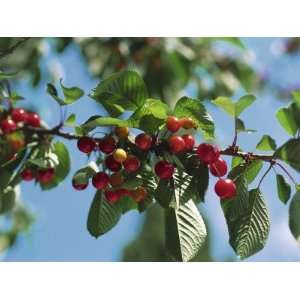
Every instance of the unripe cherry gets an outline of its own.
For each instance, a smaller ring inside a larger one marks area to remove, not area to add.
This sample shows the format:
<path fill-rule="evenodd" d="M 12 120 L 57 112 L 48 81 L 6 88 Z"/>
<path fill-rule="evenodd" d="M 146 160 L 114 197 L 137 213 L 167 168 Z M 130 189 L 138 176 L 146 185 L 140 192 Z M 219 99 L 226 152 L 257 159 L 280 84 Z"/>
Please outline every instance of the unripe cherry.
<path fill-rule="evenodd" d="M 24 109 L 20 108 L 14 108 L 11 113 L 11 117 L 16 123 L 21 122 L 26 122 L 27 120 L 27 116 L 28 116 L 26 111 Z"/>
<path fill-rule="evenodd" d="M 82 137 L 78 139 L 77 145 L 78 149 L 82 152 L 88 154 L 95 150 L 96 146 L 96 144 L 95 140 L 89 137 Z"/>
<path fill-rule="evenodd" d="M 132 155 L 128 155 L 127 159 L 123 162 L 123 165 L 126 171 L 130 172 L 134 172 L 138 170 L 140 167 L 140 161 L 136 156 Z"/>
<path fill-rule="evenodd" d="M 30 181 L 34 179 L 35 175 L 34 177 L 34 173 L 32 169 L 27 168 L 20 172 L 20 177 L 21 175 L 22 180 L 26 181 Z"/>
<path fill-rule="evenodd" d="M 168 140 L 169 147 L 171 152 L 175 154 L 182 152 L 185 150 L 185 142 L 183 138 L 179 136 L 171 136 Z"/>
<path fill-rule="evenodd" d="M 113 152 L 116 148 L 116 143 L 115 139 L 111 136 L 108 136 L 104 138 L 99 142 L 99 150 L 106 154 L 109 154 Z"/>
<path fill-rule="evenodd" d="M 122 167 L 121 163 L 117 162 L 112 155 L 109 155 L 105 160 L 106 167 L 110 170 L 114 172 L 115 172 L 119 171 Z"/>
<path fill-rule="evenodd" d="M 142 134 L 137 135 L 135 139 L 135 143 L 140 150 L 146 151 L 150 149 L 152 144 L 152 137 L 149 135 L 144 133 L 140 133 Z"/>
<path fill-rule="evenodd" d="M 173 116 L 169 116 L 166 121 L 166 126 L 169 131 L 175 133 L 173 132 L 177 132 L 181 127 L 181 123 L 178 119 L 177 117 Z"/>
<path fill-rule="evenodd" d="M 155 172 L 157 176 L 161 179 L 165 179 L 166 180 L 171 178 L 173 174 L 175 169 L 173 165 L 170 163 L 166 161 L 159 161 L 155 166 Z"/>
<path fill-rule="evenodd" d="M 114 160 L 121 163 L 125 161 L 127 157 L 127 155 L 126 151 L 120 148 L 119 148 L 114 151 L 113 156 Z"/>
<path fill-rule="evenodd" d="M 124 180 L 124 178 L 121 173 L 115 173 L 111 175 L 109 179 L 110 184 L 113 186 L 119 186 L 123 184 Z"/>
<path fill-rule="evenodd" d="M 212 175 L 218 177 L 222 177 L 222 176 L 226 175 L 227 171 L 227 162 L 220 157 L 219 156 L 218 160 L 211 164 L 210 164 L 209 168 Z"/>
<path fill-rule="evenodd" d="M 92 182 L 93 186 L 97 189 L 104 189 L 108 186 L 109 182 L 109 176 L 104 172 L 99 172 L 95 174 L 94 174 L 92 178 Z"/>
<path fill-rule="evenodd" d="M 45 184 L 49 183 L 53 180 L 55 173 L 55 172 L 54 168 L 49 168 L 47 169 L 42 169 L 38 170 L 37 175 L 37 177 L 36 177 L 39 182 Z"/>
<path fill-rule="evenodd" d="M 89 183 L 76 183 L 73 179 L 72 184 L 73 188 L 79 191 L 84 190 L 87 188 L 88 184 Z"/>
<path fill-rule="evenodd" d="M 193 119 L 186 117 L 180 119 L 181 126 L 185 129 L 192 129 L 192 128 L 196 129 L 197 127 L 197 125 Z"/>
<path fill-rule="evenodd" d="M 220 150 L 218 147 L 218 146 L 206 143 L 203 143 L 199 145 L 196 152 L 201 161 L 205 163 L 206 164 L 211 164 L 215 162 L 219 158 L 220 154 Z"/>
<path fill-rule="evenodd" d="M 191 135 L 183 135 L 182 137 L 185 143 L 185 151 L 189 151 L 193 150 L 195 144 L 195 140 L 193 136 Z"/>
<path fill-rule="evenodd" d="M 127 127 L 116 127 L 115 129 L 115 133 L 118 138 L 124 139 L 128 137 L 129 135 L 129 128 Z"/>
<path fill-rule="evenodd" d="M 40 127 L 41 123 L 40 116 L 36 113 L 27 113 L 26 122 L 29 126 L 36 127 Z"/>
<path fill-rule="evenodd" d="M 147 190 L 143 187 L 138 187 L 137 189 L 131 192 L 132 197 L 134 200 L 134 201 L 138 203 L 146 199 L 146 198 L 148 194 Z"/>
<path fill-rule="evenodd" d="M 222 199 L 226 199 L 234 197 L 236 194 L 236 186 L 234 182 L 230 179 L 219 179 L 215 185 L 215 191 L 218 196 Z"/>
<path fill-rule="evenodd" d="M 105 192 L 105 196 L 106 200 L 110 203 L 114 203 L 118 201 L 120 197 L 118 192 L 114 190 L 106 190 Z"/>
<path fill-rule="evenodd" d="M 2 120 L 0 124 L 1 129 L 5 135 L 6 134 L 7 134 L 12 132 L 16 130 L 17 130 L 17 124 L 11 119 L 6 119 Z"/>

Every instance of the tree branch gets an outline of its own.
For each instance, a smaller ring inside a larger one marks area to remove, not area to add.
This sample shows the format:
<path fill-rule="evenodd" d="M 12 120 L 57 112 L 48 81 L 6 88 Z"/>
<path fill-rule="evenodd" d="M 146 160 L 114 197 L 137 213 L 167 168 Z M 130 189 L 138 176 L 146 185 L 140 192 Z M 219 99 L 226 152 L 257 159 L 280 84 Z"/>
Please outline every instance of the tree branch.
<path fill-rule="evenodd" d="M 0 59 L 1 59 L 11 54 L 21 45 L 30 39 L 30 37 L 25 37 L 23 38 L 22 38 L 13 45 L 10 47 L 0 52 Z"/>

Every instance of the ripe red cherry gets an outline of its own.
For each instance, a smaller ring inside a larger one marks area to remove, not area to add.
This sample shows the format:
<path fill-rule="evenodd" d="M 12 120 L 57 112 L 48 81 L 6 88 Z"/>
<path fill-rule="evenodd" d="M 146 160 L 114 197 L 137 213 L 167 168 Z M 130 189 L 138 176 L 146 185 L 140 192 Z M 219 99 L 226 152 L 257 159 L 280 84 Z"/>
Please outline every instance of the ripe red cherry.
<path fill-rule="evenodd" d="M 182 137 L 185 143 L 185 149 L 186 151 L 190 151 L 193 150 L 195 144 L 195 140 L 193 136 L 191 135 L 183 135 Z"/>
<path fill-rule="evenodd" d="M 178 118 L 177 118 L 173 116 L 169 116 L 166 121 L 166 126 L 169 131 L 173 132 L 177 132 L 181 127 L 181 123 Z"/>
<path fill-rule="evenodd" d="M 152 137 L 149 135 L 144 133 L 140 133 L 142 134 L 137 135 L 135 139 L 135 143 L 140 150 L 146 151 L 150 149 L 152 144 Z"/>
<path fill-rule="evenodd" d="M 197 154 L 201 161 L 207 164 L 211 164 L 215 162 L 219 158 L 220 154 L 220 150 L 218 147 L 218 146 L 206 143 L 203 143 L 199 145 L 197 149 Z"/>
<path fill-rule="evenodd" d="M 11 114 L 11 118 L 16 122 L 26 122 L 27 118 L 27 113 L 24 109 L 20 108 L 13 108 Z"/>
<path fill-rule="evenodd" d="M 115 160 L 112 155 L 109 155 L 105 160 L 106 167 L 110 170 L 114 172 L 115 172 L 119 171 L 122 167 L 121 163 L 120 163 L 116 161 Z"/>
<path fill-rule="evenodd" d="M 11 119 L 5 119 L 3 120 L 2 120 L 0 125 L 1 129 L 5 135 L 6 134 L 7 134 L 12 132 L 16 130 L 17 128 L 17 126 L 15 122 Z"/>
<path fill-rule="evenodd" d="M 41 183 L 45 184 L 49 183 L 53 180 L 55 173 L 55 172 L 54 168 L 47 168 L 49 169 L 44 169 L 38 170 L 37 176 L 37 180 Z"/>
<path fill-rule="evenodd" d="M 24 169 L 20 174 L 21 178 L 25 181 L 30 181 L 34 179 L 34 173 L 31 169 L 27 168 L 28 169 Z"/>
<path fill-rule="evenodd" d="M 215 187 L 215 191 L 216 193 L 221 199 L 225 199 L 234 197 L 236 194 L 236 186 L 234 182 L 230 179 L 219 179 L 216 184 Z"/>
<path fill-rule="evenodd" d="M 217 177 L 221 177 L 225 175 L 226 175 L 227 171 L 227 162 L 220 157 L 219 156 L 218 160 L 211 164 L 210 165 L 210 170 L 211 174 Z"/>
<path fill-rule="evenodd" d="M 123 165 L 126 171 L 130 172 L 134 172 L 138 170 L 140 166 L 140 162 L 138 158 L 136 157 L 137 156 L 129 155 L 125 161 L 124 160 Z"/>
<path fill-rule="evenodd" d="M 172 176 L 174 172 L 174 166 L 170 163 L 166 161 L 159 161 L 155 166 L 155 172 L 157 176 L 161 179 L 170 179 Z"/>
<path fill-rule="evenodd" d="M 115 139 L 111 136 L 108 136 L 104 138 L 99 142 L 99 148 L 103 153 L 108 154 L 112 153 L 116 148 L 116 143 Z"/>
<path fill-rule="evenodd" d="M 84 190 L 87 188 L 88 184 L 89 183 L 75 183 L 75 181 L 72 181 L 72 184 L 73 188 L 79 191 Z"/>
<path fill-rule="evenodd" d="M 115 191 L 118 193 L 119 197 L 120 198 L 126 196 L 131 196 L 131 191 L 127 189 L 123 188 L 121 188 Z"/>
<path fill-rule="evenodd" d="M 78 140 L 77 145 L 78 149 L 82 152 L 88 154 L 92 152 L 95 148 L 96 147 L 96 143 L 92 138 L 88 137 L 82 137 Z"/>
<path fill-rule="evenodd" d="M 41 123 L 41 121 L 39 115 L 35 113 L 27 113 L 26 122 L 29 126 L 36 127 L 40 127 Z"/>
<path fill-rule="evenodd" d="M 118 201 L 120 197 L 118 192 L 113 190 L 106 190 L 105 193 L 105 197 L 108 202 L 113 203 L 117 202 Z"/>
<path fill-rule="evenodd" d="M 179 136 L 171 136 L 168 141 L 169 147 L 171 152 L 177 154 L 175 153 L 179 153 L 185 150 L 185 142 L 183 138 Z"/>
<path fill-rule="evenodd" d="M 105 189 L 109 183 L 109 176 L 104 172 L 99 172 L 93 175 L 92 182 L 93 186 L 97 189 Z"/>

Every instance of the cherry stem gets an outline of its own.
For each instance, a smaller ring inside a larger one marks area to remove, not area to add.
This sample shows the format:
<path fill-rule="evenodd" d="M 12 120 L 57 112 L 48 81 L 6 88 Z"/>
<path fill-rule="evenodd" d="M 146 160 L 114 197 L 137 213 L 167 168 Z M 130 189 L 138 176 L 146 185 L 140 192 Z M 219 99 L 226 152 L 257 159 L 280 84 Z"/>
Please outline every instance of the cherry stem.
<path fill-rule="evenodd" d="M 290 179 L 293 183 L 296 187 L 297 185 L 297 184 L 293 177 L 292 176 L 285 167 L 281 164 L 277 162 L 276 161 L 276 165 L 278 165 L 285 173 Z"/>
<path fill-rule="evenodd" d="M 274 163 L 270 162 L 270 166 L 269 167 L 264 174 L 261 179 L 258 185 L 258 189 L 260 187 L 264 179 L 269 172 L 272 168 Z"/>

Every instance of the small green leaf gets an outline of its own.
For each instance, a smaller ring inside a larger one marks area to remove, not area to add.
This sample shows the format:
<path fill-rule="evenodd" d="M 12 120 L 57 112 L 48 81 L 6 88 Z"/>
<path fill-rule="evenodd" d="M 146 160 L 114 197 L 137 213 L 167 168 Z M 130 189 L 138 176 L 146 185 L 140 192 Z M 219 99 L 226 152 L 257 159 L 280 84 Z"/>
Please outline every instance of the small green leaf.
<path fill-rule="evenodd" d="M 268 135 L 264 135 L 261 139 L 256 146 L 256 149 L 264 151 L 275 151 L 277 146 L 275 141 L 272 137 Z"/>
<path fill-rule="evenodd" d="M 84 131 L 90 131 L 96 128 L 96 127 L 113 126 L 118 126 L 123 127 L 131 125 L 127 120 L 123 120 L 115 118 L 107 117 L 99 117 L 97 118 L 96 118 L 84 123 L 81 127 L 83 130 Z"/>
<path fill-rule="evenodd" d="M 245 175 L 247 179 L 248 183 L 249 184 L 253 182 L 261 170 L 263 166 L 263 161 L 259 160 L 255 160 L 250 163 L 250 165 L 247 165 L 245 169 Z"/>
<path fill-rule="evenodd" d="M 287 181 L 285 179 L 281 174 L 277 174 L 276 176 L 277 186 L 277 190 L 279 199 L 285 204 L 287 203 L 290 197 L 291 193 L 291 188 Z"/>
<path fill-rule="evenodd" d="M 289 227 L 292 234 L 299 244 L 300 244 L 300 191 L 296 192 L 292 199 L 289 209 Z"/>
<path fill-rule="evenodd" d="M 76 116 L 75 114 L 71 114 L 66 120 L 64 123 L 64 125 L 71 127 L 74 127 L 76 124 Z"/>
<path fill-rule="evenodd" d="M 243 133 L 241 132 L 247 133 L 251 133 L 256 132 L 256 130 L 250 129 L 246 129 L 246 128 L 243 121 L 241 119 L 237 118 L 235 120 L 236 125 L 236 129 L 238 133 Z"/>
<path fill-rule="evenodd" d="M 248 107 L 255 101 L 256 97 L 252 95 L 248 94 L 249 95 L 245 95 L 238 100 L 235 104 L 235 116 L 237 117 Z"/>
<path fill-rule="evenodd" d="M 293 91 L 292 94 L 294 102 L 299 106 L 300 106 L 300 91 L 296 90 L 297 91 Z"/>
<path fill-rule="evenodd" d="M 228 114 L 233 117 L 235 117 L 235 105 L 233 101 L 230 98 L 221 96 L 212 101 L 212 103 L 221 108 Z"/>
<path fill-rule="evenodd" d="M 298 127 L 294 119 L 293 112 L 291 108 L 290 107 L 286 108 L 285 107 L 280 109 L 279 109 L 276 114 L 276 117 L 280 124 L 286 131 L 286 132 L 292 136 L 296 136 L 295 135 L 297 131 Z"/>
<path fill-rule="evenodd" d="M 71 88 L 66 87 L 62 84 L 62 80 L 60 80 L 60 84 L 64 95 L 64 105 L 68 105 L 73 103 L 81 98 L 84 94 L 83 90 L 77 87 L 69 87 Z"/>

